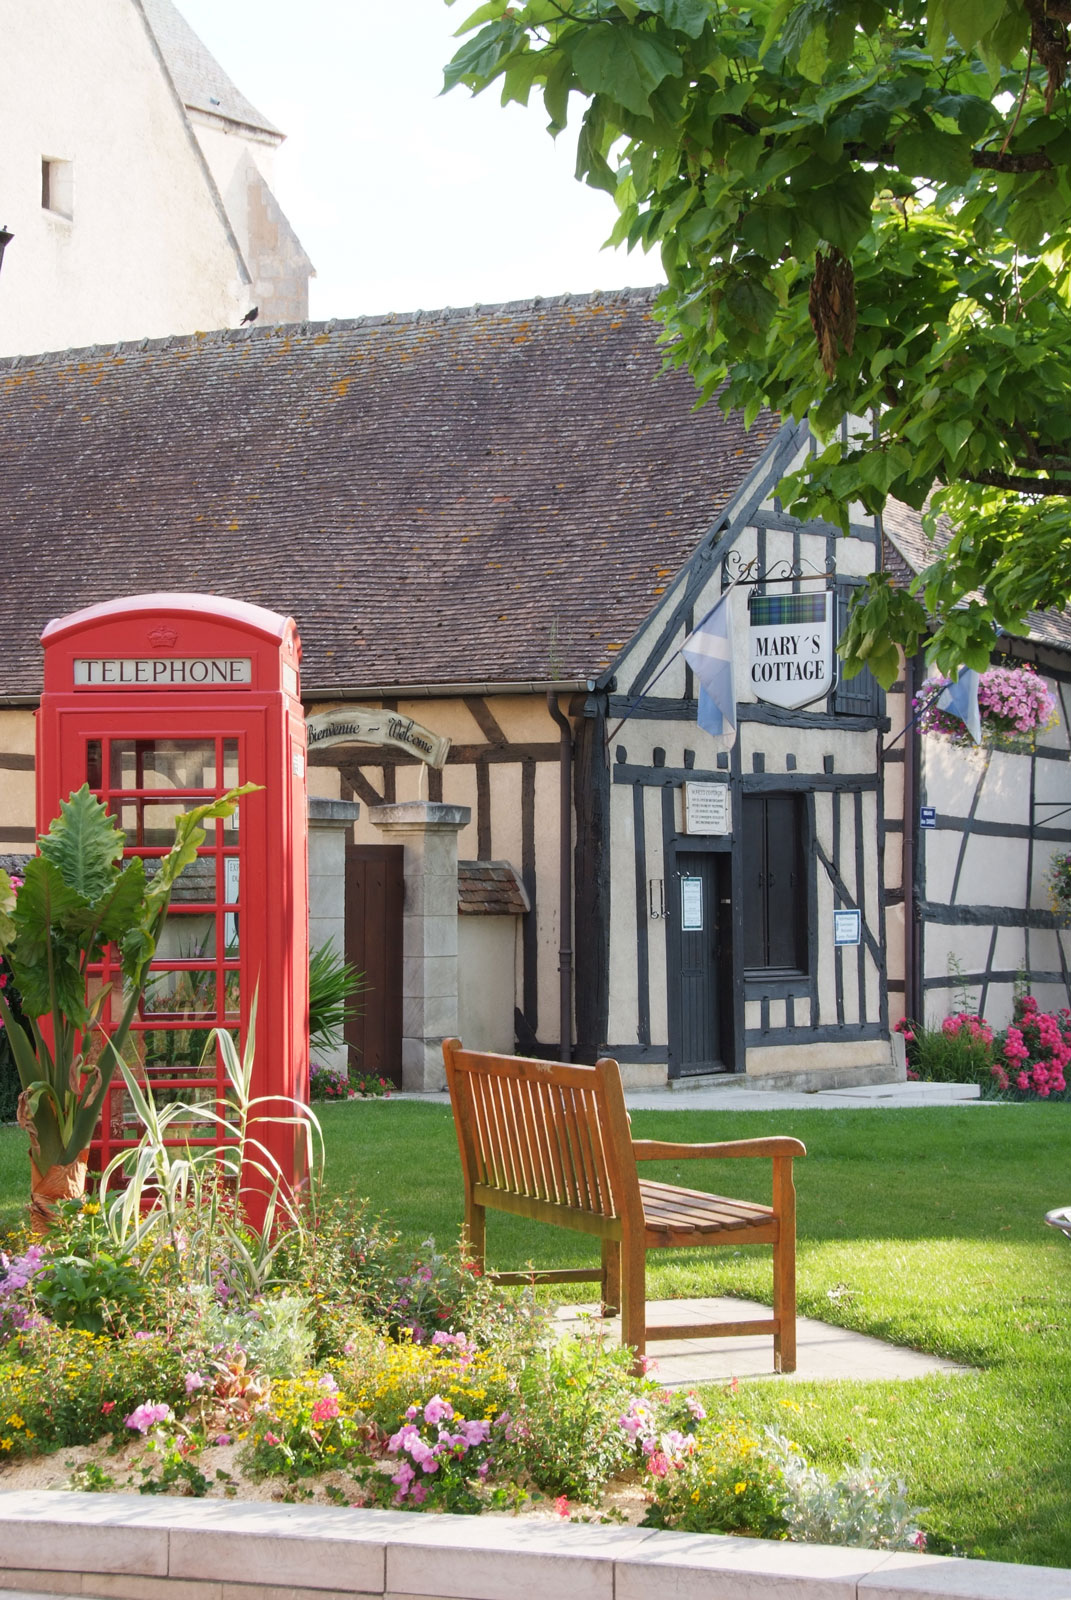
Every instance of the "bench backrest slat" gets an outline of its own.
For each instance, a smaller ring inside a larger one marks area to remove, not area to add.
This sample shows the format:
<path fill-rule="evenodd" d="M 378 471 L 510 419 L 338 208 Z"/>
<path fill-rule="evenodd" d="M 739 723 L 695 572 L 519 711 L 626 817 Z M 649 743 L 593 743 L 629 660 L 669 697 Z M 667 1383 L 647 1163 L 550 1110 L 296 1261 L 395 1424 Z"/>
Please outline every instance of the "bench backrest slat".
<path fill-rule="evenodd" d="M 627 1150 L 616 1149 L 628 1127 L 617 1063 L 607 1061 L 588 1067 L 466 1051 L 448 1040 L 444 1053 L 467 1184 L 477 1183 L 519 1197 L 565 1207 L 603 1218 L 618 1217 L 638 1183 L 629 1140 Z"/>

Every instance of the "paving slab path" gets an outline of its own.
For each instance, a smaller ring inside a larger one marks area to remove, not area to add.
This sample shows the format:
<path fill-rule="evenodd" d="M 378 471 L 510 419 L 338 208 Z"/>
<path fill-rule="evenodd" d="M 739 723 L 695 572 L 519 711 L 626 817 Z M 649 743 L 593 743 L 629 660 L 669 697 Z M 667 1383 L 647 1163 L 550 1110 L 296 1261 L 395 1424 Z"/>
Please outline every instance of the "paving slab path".
<path fill-rule="evenodd" d="M 810 1318 L 797 1318 L 797 1370 L 792 1374 L 775 1374 L 772 1365 L 772 1338 L 767 1335 L 658 1341 L 647 1348 L 656 1365 L 651 1374 L 666 1388 L 677 1389 L 708 1383 L 727 1383 L 734 1379 L 768 1378 L 780 1382 L 858 1380 L 862 1381 L 909 1380 L 937 1373 L 969 1373 L 972 1368 Z M 647 1302 L 651 1323 L 681 1325 L 769 1317 L 769 1307 L 744 1299 L 724 1297 Z M 593 1326 L 605 1326 L 615 1340 L 619 1334 L 620 1318 L 599 1320 L 596 1305 L 572 1305 L 559 1306 L 555 1316 L 561 1331 L 575 1334 Z"/>

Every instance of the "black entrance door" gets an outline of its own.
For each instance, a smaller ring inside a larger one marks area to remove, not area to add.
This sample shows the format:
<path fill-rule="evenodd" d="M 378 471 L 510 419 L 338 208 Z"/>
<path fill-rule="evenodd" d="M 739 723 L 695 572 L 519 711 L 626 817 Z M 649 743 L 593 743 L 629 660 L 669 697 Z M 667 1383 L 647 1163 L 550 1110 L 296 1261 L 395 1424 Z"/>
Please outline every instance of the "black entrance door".
<path fill-rule="evenodd" d="M 729 922 L 728 890 L 730 858 L 727 854 L 680 852 L 676 859 L 675 889 L 670 910 L 676 937 L 670 940 L 670 1076 L 677 1077 L 732 1070 L 731 965 L 727 937 Z"/>

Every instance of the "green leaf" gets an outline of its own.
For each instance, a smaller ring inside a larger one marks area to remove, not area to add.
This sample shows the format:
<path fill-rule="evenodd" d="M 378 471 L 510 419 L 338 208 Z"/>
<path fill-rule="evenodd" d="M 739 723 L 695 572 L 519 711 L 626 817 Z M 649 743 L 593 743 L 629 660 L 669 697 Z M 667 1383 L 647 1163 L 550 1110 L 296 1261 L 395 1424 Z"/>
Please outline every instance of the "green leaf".
<path fill-rule="evenodd" d="M 1000 22 L 1005 10 L 1005 0 L 946 0 L 947 25 L 964 51 L 971 51 L 981 38 Z"/>
<path fill-rule="evenodd" d="M 809 30 L 798 56 L 797 63 L 801 75 L 813 83 L 820 83 L 829 62 L 829 39 L 825 24 L 820 21 Z"/>
<path fill-rule="evenodd" d="M 774 205 L 761 205 L 756 207 L 745 216 L 741 225 L 741 233 L 749 248 L 767 261 L 774 262 L 779 258 L 790 236 L 791 218 L 787 208 Z"/>
<path fill-rule="evenodd" d="M 970 178 L 973 172 L 971 140 L 964 135 L 960 137 L 933 127 L 909 132 L 898 138 L 895 147 L 895 158 L 901 172 L 913 176 L 922 175 L 939 182 L 962 184 Z"/>
<path fill-rule="evenodd" d="M 41 855 L 55 866 L 66 884 L 90 903 L 97 901 L 114 883 L 124 844 L 124 836 L 102 803 L 93 796 L 87 784 L 60 803 L 60 816 L 53 821 L 47 833 L 38 840 Z"/>
<path fill-rule="evenodd" d="M 682 64 L 680 55 L 656 36 L 613 24 L 597 24 L 568 35 L 562 41 L 562 48 L 569 51 L 574 71 L 584 90 L 591 94 L 603 94 L 639 115 L 650 114 L 650 94 L 665 78 L 681 74 Z"/>
<path fill-rule="evenodd" d="M 86 1019 L 85 982 L 81 966 L 81 943 L 71 926 L 76 919 L 83 922 L 89 909 L 86 899 L 66 883 L 57 865 L 42 855 L 28 861 L 14 916 L 17 937 L 6 953 L 26 1015 L 35 1017 L 60 1009 L 81 1027 Z"/>
<path fill-rule="evenodd" d="M 962 449 L 974 430 L 973 420 L 969 417 L 963 417 L 951 422 L 938 423 L 936 430 L 938 436 L 947 453 L 950 464 L 956 461 Z"/>
<path fill-rule="evenodd" d="M 874 174 L 864 171 L 847 172 L 837 183 L 813 190 L 807 196 L 808 221 L 818 234 L 847 255 L 871 227 L 874 186 Z"/>
<path fill-rule="evenodd" d="M 709 0 L 640 0 L 640 9 L 662 16 L 667 25 L 684 33 L 694 39 L 699 37 L 711 16 Z"/>
<path fill-rule="evenodd" d="M 444 70 L 444 94 L 461 82 L 481 87 L 496 76 L 501 65 L 523 39 L 523 48 L 528 48 L 524 33 L 510 20 L 500 20 L 491 24 L 459 49 Z"/>

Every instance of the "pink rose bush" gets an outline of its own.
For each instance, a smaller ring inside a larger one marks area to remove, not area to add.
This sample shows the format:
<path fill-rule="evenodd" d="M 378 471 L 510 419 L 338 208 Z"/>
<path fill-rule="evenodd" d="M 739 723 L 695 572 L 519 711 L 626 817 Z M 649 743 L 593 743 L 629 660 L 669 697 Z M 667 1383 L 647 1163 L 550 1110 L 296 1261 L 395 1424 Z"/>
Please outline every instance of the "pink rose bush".
<path fill-rule="evenodd" d="M 1029 994 L 1018 998 L 1015 1005 L 1015 1020 L 1004 1036 L 1000 1057 L 992 1067 L 994 1083 L 1001 1092 L 1015 1091 L 1030 1098 L 1046 1099 L 1067 1092 L 1066 1069 L 1071 1060 L 1071 1014 L 1066 1007 L 1054 1014 L 1041 1012 L 1036 999 Z"/>

